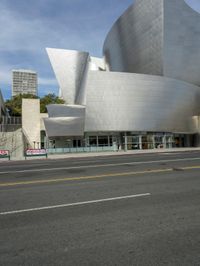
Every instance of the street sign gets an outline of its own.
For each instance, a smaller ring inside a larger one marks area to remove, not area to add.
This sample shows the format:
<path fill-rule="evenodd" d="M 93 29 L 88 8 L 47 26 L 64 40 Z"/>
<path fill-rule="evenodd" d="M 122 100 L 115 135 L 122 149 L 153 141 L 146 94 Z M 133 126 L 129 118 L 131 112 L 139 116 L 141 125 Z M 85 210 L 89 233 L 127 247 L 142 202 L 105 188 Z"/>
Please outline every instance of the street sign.
<path fill-rule="evenodd" d="M 45 149 L 27 149 L 25 152 L 25 159 L 26 157 L 35 156 L 46 156 L 47 159 L 47 150 Z"/>
<path fill-rule="evenodd" d="M 0 150 L 0 158 L 8 158 L 10 161 L 10 154 L 9 150 Z"/>

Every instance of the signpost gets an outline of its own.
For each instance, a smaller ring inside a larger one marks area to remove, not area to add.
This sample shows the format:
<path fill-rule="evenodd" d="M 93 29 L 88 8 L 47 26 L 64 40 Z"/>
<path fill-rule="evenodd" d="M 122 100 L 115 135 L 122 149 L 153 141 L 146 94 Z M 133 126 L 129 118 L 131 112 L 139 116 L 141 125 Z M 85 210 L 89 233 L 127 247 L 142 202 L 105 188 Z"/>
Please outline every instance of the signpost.
<path fill-rule="evenodd" d="M 9 150 L 0 150 L 0 158 L 8 158 L 10 161 L 10 154 Z"/>
<path fill-rule="evenodd" d="M 27 149 L 25 152 L 24 157 L 25 155 L 25 160 L 27 157 L 31 157 L 34 156 L 32 157 L 37 156 L 45 156 L 47 159 L 47 153 L 46 149 Z"/>

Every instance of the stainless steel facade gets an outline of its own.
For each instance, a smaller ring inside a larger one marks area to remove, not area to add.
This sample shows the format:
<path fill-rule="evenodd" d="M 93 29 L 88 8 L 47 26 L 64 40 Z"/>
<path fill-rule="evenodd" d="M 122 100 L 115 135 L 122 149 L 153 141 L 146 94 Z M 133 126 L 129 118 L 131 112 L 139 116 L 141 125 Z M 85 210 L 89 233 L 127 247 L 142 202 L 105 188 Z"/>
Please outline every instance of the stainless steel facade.
<path fill-rule="evenodd" d="M 53 104 L 47 106 L 48 110 L 49 117 L 48 118 L 44 118 L 44 121 L 45 127 L 49 137 L 56 136 L 81 136 L 84 134 L 85 114 L 85 108 L 84 106 L 74 105 L 76 106 L 70 105 L 65 105 Z"/>
<path fill-rule="evenodd" d="M 164 76 L 171 77 L 189 82 L 190 83 L 200 86 L 200 23 L 200 14 L 193 10 L 186 4 L 184 0 L 164 0 L 164 37 L 163 60 Z"/>
<path fill-rule="evenodd" d="M 157 75 L 163 75 L 163 63 L 162 59 L 163 43 L 163 0 L 136 0 L 134 4 L 128 8 L 125 12 L 116 22 L 108 34 L 104 43 L 103 50 L 107 68 L 111 71 L 123 72 L 138 73 Z"/>
<path fill-rule="evenodd" d="M 87 67 L 89 60 L 89 54 L 86 52 L 82 52 L 70 50 L 58 49 L 46 48 L 52 66 L 58 82 L 61 91 L 61 95 L 67 104 L 76 104 L 80 96 L 83 84 L 85 74 L 87 71 Z"/>
<path fill-rule="evenodd" d="M 114 24 L 104 43 L 104 56 L 105 62 L 101 59 L 89 57 L 88 53 L 56 49 L 48 49 L 48 54 L 61 89 L 63 97 L 69 105 L 48 107 L 49 118 L 44 120 L 48 136 L 80 136 L 94 134 L 114 134 L 119 137 L 122 132 L 130 134 L 145 132 L 173 134 L 193 134 L 198 132 L 197 125 L 195 118 L 200 115 L 200 74 L 200 52 L 200 16 L 196 12 L 189 8 L 183 0 L 136 0 Z M 142 139 L 140 135 L 140 144 Z"/>
<path fill-rule="evenodd" d="M 87 81 L 87 92 L 86 119 L 85 132 L 112 131 L 142 131 L 165 132 L 178 132 L 193 133 L 197 130 L 194 126 L 192 117 L 199 114 L 199 110 L 200 88 L 191 84 L 173 79 L 162 77 L 147 75 L 127 73 L 105 72 L 90 72 Z"/>
<path fill-rule="evenodd" d="M 128 8 L 122 16 L 116 21 L 106 38 L 103 49 L 107 67 L 111 71 L 161 75 L 182 80 L 200 86 L 200 80 L 200 15 L 188 6 L 184 0 L 135 0 L 134 4 Z"/>

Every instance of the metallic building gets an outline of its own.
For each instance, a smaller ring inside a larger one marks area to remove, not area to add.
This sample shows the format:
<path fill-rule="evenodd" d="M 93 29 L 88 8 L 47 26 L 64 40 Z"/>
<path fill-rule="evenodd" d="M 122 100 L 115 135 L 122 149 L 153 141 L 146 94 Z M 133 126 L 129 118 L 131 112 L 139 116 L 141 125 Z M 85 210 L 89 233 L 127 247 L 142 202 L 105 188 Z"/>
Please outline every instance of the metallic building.
<path fill-rule="evenodd" d="M 23 70 L 19 69 L 21 70 L 12 70 L 12 96 L 14 96 L 20 94 L 28 94 L 37 95 L 37 74 L 35 71 L 27 70 Z"/>
<path fill-rule="evenodd" d="M 188 6 L 184 0 L 135 0 L 135 3 L 127 9 L 123 15 L 117 20 L 108 34 L 105 41 L 103 50 L 107 68 L 111 71 L 148 74 L 165 76 L 182 80 L 199 86 L 200 84 L 200 33 L 200 15 Z"/>
<path fill-rule="evenodd" d="M 82 85 L 85 73 L 87 68 L 87 64 L 89 59 L 89 54 L 86 52 L 82 52 L 69 50 L 55 49 L 47 48 L 47 52 L 49 57 L 60 87 L 61 93 L 61 95 L 65 100 L 67 104 L 73 104 L 75 103 L 82 88 Z"/>
<path fill-rule="evenodd" d="M 75 105 L 68 105 L 50 104 L 52 105 L 48 105 L 48 113 L 49 117 L 44 119 L 45 126 L 49 137 L 53 137 L 54 136 L 58 137 L 67 136 L 83 136 L 84 134 L 85 109 L 85 106 Z"/>
<path fill-rule="evenodd" d="M 182 0 L 135 0 L 133 5 L 128 8 L 114 24 L 107 36 L 103 47 L 104 59 L 92 58 L 87 52 L 82 52 L 57 49 L 47 49 L 48 54 L 62 93 L 67 105 L 48 106 L 49 118 L 44 120 L 47 134 L 50 138 L 63 136 L 73 138 L 78 136 L 84 140 L 86 145 L 112 145 L 116 143 L 135 148 L 149 148 L 161 146 L 170 147 L 177 139 L 181 140 L 183 145 L 194 145 L 194 135 L 198 133 L 197 119 L 200 113 L 200 45 L 200 15 L 193 10 Z"/>
<path fill-rule="evenodd" d="M 195 133 L 195 128 L 192 122 L 192 117 L 200 113 L 200 107 L 199 103 L 200 95 L 200 88 L 191 84 L 170 78 L 148 75 L 127 73 L 107 72 L 90 72 L 88 76 L 86 87 L 87 87 L 87 96 L 85 130 L 87 132 L 110 131 L 141 131 L 164 132 L 186 132 Z"/>

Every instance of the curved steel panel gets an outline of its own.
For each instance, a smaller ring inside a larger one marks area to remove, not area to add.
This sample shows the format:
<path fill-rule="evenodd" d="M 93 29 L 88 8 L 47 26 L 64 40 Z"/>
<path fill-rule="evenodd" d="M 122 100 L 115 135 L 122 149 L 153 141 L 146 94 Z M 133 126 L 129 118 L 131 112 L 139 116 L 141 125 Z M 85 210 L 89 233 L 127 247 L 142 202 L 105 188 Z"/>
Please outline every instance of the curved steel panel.
<path fill-rule="evenodd" d="M 77 117 L 59 117 L 54 118 L 44 118 L 44 121 L 45 127 L 48 137 L 69 136 L 82 136 L 84 133 L 84 119 L 82 116 L 81 118 Z"/>
<path fill-rule="evenodd" d="M 128 8 L 122 16 L 116 22 L 108 34 L 105 41 L 103 50 L 106 62 L 107 68 L 112 71 L 126 72 L 148 74 L 161 75 L 182 80 L 200 86 L 200 80 L 200 14 L 189 7 L 184 0 L 136 0 L 134 4 Z"/>
<path fill-rule="evenodd" d="M 84 117 L 85 115 L 85 106 L 77 105 L 73 105 L 55 104 L 49 104 L 51 105 L 47 105 L 47 108 L 49 117 Z"/>
<path fill-rule="evenodd" d="M 47 106 L 49 117 L 44 119 L 45 129 L 46 127 L 47 134 L 49 137 L 54 136 L 82 136 L 84 133 L 85 111 L 85 106 L 73 105 L 52 104 Z"/>
<path fill-rule="evenodd" d="M 192 133 L 196 130 L 193 126 L 192 116 L 199 113 L 200 88 L 196 86 L 178 80 L 155 76 L 127 73 L 105 72 L 90 72 L 88 78 L 86 86 L 87 86 L 86 122 L 85 127 L 85 131 L 141 131 L 166 132 L 185 132 Z"/>
<path fill-rule="evenodd" d="M 89 59 L 89 54 L 86 52 L 82 52 L 70 50 L 57 49 L 47 48 L 47 52 L 56 77 L 59 84 L 63 99 L 65 100 L 67 104 L 75 104 L 78 97 L 81 92 L 82 84 L 87 67 Z"/>
<path fill-rule="evenodd" d="M 112 71 L 124 72 L 139 73 L 158 75 L 162 75 L 163 72 L 162 67 L 162 58 L 163 36 L 163 0 L 136 0 L 134 4 L 130 6 L 116 22 L 108 34 L 104 43 L 103 51 L 106 62 L 107 68 Z"/>
<path fill-rule="evenodd" d="M 184 0 L 164 0 L 164 47 L 163 53 L 164 63 L 163 67 L 165 76 L 174 78 L 186 81 L 193 84 L 200 86 L 200 14 L 192 9 L 186 4 Z"/>

